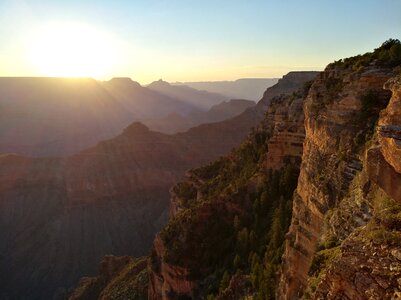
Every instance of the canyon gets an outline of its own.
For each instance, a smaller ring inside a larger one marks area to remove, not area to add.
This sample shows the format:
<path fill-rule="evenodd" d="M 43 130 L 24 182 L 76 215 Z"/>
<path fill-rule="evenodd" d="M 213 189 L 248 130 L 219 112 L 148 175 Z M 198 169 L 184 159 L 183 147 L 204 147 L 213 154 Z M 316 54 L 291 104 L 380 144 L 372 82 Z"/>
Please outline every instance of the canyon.
<path fill-rule="evenodd" d="M 117 137 L 100 142 L 95 146 L 65 157 L 31 157 L 14 154 L 0 154 L 0 237 L 3 241 L 0 247 L 0 297 L 14 299 L 28 298 L 33 299 L 64 298 L 82 276 L 94 275 L 99 261 L 107 254 L 138 256 L 147 255 L 154 237 L 167 220 L 170 187 L 183 178 L 185 171 L 213 160 L 227 153 L 246 137 L 250 129 L 263 119 L 264 111 L 274 97 L 283 94 L 290 94 L 316 75 L 316 72 L 294 72 L 285 76 L 274 86 L 266 90 L 264 97 L 257 105 L 249 108 L 238 116 L 219 122 L 201 125 L 182 133 L 170 135 L 152 131 L 143 124 L 136 122 L 130 125 Z M 119 84 L 128 81 L 119 79 Z"/>
<path fill-rule="evenodd" d="M 148 299 L 326 299 L 396 299 L 400 298 L 401 258 L 401 174 L 400 170 L 401 82 L 401 43 L 397 40 L 388 40 L 372 52 L 340 60 L 329 64 L 324 71 L 288 95 L 276 95 L 264 101 L 266 114 L 238 147 L 223 157 L 187 172 L 186 177 L 171 189 L 170 220 L 156 236 L 148 261 Z M 143 295 L 132 299 L 147 299 Z M 79 289 L 86 289 L 83 281 Z"/>

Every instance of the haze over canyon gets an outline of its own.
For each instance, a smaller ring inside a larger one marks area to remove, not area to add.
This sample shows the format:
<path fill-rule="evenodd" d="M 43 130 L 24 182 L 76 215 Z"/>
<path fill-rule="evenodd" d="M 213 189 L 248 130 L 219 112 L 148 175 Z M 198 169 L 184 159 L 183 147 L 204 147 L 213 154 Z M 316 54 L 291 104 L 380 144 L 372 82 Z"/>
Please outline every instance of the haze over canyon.
<path fill-rule="evenodd" d="M 390 300 L 401 299 L 401 6 L 400 0 L 334 1 L 212 1 L 129 1 L 5 0 L 0 2 L 0 300 Z"/>

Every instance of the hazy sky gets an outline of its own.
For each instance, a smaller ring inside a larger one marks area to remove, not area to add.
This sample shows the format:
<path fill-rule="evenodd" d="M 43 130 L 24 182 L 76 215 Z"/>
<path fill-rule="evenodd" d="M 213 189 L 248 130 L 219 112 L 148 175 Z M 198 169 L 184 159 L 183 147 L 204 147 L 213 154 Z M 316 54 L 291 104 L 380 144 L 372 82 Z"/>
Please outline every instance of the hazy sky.
<path fill-rule="evenodd" d="M 0 0 L 0 76 L 83 75 L 106 79 L 115 76 L 128 76 L 143 83 L 162 78 L 168 81 L 229 80 L 245 77 L 278 77 L 292 70 L 320 70 L 333 60 L 373 50 L 389 37 L 401 39 L 401 0 L 301 0 L 279 0 L 273 1 L 237 0 L 158 0 L 128 1 L 39 0 L 35 1 L 9 0 Z M 81 74 L 83 69 L 89 71 Z"/>

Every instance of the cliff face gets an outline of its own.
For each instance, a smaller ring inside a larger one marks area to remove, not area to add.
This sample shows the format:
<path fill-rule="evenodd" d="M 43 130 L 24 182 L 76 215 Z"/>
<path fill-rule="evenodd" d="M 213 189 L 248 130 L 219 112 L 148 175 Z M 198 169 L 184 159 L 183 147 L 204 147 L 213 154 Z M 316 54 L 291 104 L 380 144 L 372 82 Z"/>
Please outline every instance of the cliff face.
<path fill-rule="evenodd" d="M 291 103 L 282 103 L 280 106 L 270 105 L 267 111 L 267 119 L 274 124 L 274 128 L 272 136 L 268 142 L 268 151 L 264 163 L 266 168 L 279 169 L 286 163 L 290 162 L 295 164 L 300 162 L 303 150 L 303 143 L 305 136 L 305 132 L 303 124 L 304 120 L 303 105 L 303 98 L 300 94 L 298 99 L 293 99 Z"/>
<path fill-rule="evenodd" d="M 284 206 L 289 203 L 296 179 L 302 153 L 302 143 L 304 136 L 302 107 L 304 92 L 303 89 L 288 96 L 275 96 L 263 99 L 260 105 L 269 107 L 261 124 L 252 131 L 240 147 L 227 156 L 204 167 L 187 172 L 187 179 L 171 189 L 170 222 L 156 238 L 152 255 L 149 289 L 149 299 L 185 299 L 213 297 L 220 299 L 233 299 L 254 293 L 260 283 L 249 279 L 259 273 L 258 264 L 248 265 L 248 256 L 261 264 L 266 250 L 262 250 L 267 238 L 273 235 L 272 230 L 280 235 L 288 219 Z M 276 228 L 268 212 L 277 209 L 277 222 L 282 222 L 280 229 Z M 235 269 L 245 272 L 246 276 L 235 276 Z M 271 239 L 279 244 L 281 240 L 278 236 Z M 282 182 L 280 188 L 270 182 Z M 261 292 L 259 296 L 262 300 L 267 295 Z M 305 80 L 298 83 L 298 88 L 305 84 Z M 275 263 L 267 261 L 272 267 L 276 267 Z M 272 253 L 278 249 L 271 245 Z M 258 282 L 264 281 L 259 277 Z"/>
<path fill-rule="evenodd" d="M 399 76 L 388 81 L 384 86 L 392 91 L 392 96 L 388 105 L 380 114 L 376 135 L 373 142 L 365 151 L 364 166 L 354 183 L 356 199 L 368 204 L 367 219 L 348 235 L 342 243 L 338 254 L 321 273 L 320 280 L 315 282 L 316 289 L 312 297 L 318 299 L 322 297 L 332 298 L 341 296 L 353 299 L 396 299 L 401 296 L 399 290 L 401 286 L 401 254 L 400 250 L 401 232 L 400 220 L 401 204 L 400 190 L 401 182 L 401 174 L 397 168 L 401 159 L 399 141 L 401 136 L 397 130 L 401 123 L 399 105 L 401 89 L 400 85 L 401 79 Z M 353 212 L 354 218 L 357 213 Z"/>
<path fill-rule="evenodd" d="M 386 64 L 372 58 L 380 50 L 376 50 L 374 54 L 366 54 L 363 61 L 358 57 L 352 58 L 329 65 L 313 83 L 305 103 L 305 126 L 306 134 L 301 169 L 293 205 L 293 214 L 284 252 L 281 280 L 277 295 L 282 299 L 296 299 L 303 296 L 307 298 L 330 299 L 342 295 L 352 299 L 364 299 L 370 295 L 375 299 L 390 295 L 392 291 L 373 293 L 375 286 L 367 274 L 371 271 L 381 272 L 381 268 L 391 268 L 393 262 L 380 259 L 395 248 L 390 248 L 379 253 L 374 245 L 366 245 L 356 238 L 361 227 L 367 236 L 373 229 L 364 228 L 370 224 L 371 217 L 377 215 L 379 210 L 373 200 L 377 198 L 379 203 L 385 199 L 375 195 L 380 186 L 394 200 L 398 199 L 399 176 L 392 166 L 387 166 L 386 161 L 399 161 L 395 158 L 397 131 L 394 115 L 394 104 L 398 101 L 394 98 L 387 107 L 391 93 L 382 87 L 394 74 L 394 65 Z M 380 110 L 386 108 L 379 119 L 378 139 L 383 151 L 372 145 L 377 138 L 374 131 Z M 394 278 L 387 277 L 389 286 Z M 381 156 L 383 152 L 388 156 L 387 160 Z M 378 261 L 373 262 L 376 253 Z M 393 91 L 393 95 L 397 98 L 397 92 Z"/>
<path fill-rule="evenodd" d="M 401 93 L 400 78 L 394 78 L 387 82 L 384 87 L 392 91 L 392 97 L 386 109 L 382 111 L 378 122 L 378 126 L 377 130 L 378 134 L 379 146 L 369 150 L 368 155 L 370 178 L 376 183 L 390 196 L 394 199 L 400 202 L 401 200 L 401 187 L 399 184 L 401 178 L 399 174 L 401 174 L 401 126 Z"/>

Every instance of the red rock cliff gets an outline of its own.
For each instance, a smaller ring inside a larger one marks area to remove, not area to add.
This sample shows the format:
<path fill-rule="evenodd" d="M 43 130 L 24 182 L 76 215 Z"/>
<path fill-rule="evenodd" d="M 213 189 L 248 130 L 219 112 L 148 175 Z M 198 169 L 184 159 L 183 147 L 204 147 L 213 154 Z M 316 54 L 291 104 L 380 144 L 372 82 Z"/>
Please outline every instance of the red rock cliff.
<path fill-rule="evenodd" d="M 394 74 L 391 68 L 371 64 L 356 72 L 348 68 L 334 64 L 329 66 L 313 83 L 305 104 L 305 124 L 306 136 L 298 185 L 293 205 L 293 215 L 285 249 L 280 286 L 277 293 L 280 299 L 297 299 L 303 296 L 306 288 L 311 285 L 311 279 L 316 273 L 316 257 L 328 257 L 329 253 L 337 253 L 330 243 L 338 245 L 356 229 L 368 223 L 372 215 L 372 206 L 366 197 L 373 190 L 366 175 L 366 168 L 371 169 L 372 158 L 365 161 L 364 149 L 366 141 L 372 138 L 375 117 L 379 114 L 380 109 L 386 107 L 391 93 L 383 89 L 384 83 Z M 395 180 L 399 181 L 396 175 L 389 178 L 377 176 L 376 183 L 382 178 L 393 196 L 397 194 Z M 384 143 L 386 128 L 392 132 L 388 134 L 393 138 L 392 126 L 380 125 L 379 129 L 380 143 Z M 364 299 L 361 294 L 349 293 L 345 296 L 355 299 Z M 395 148 L 391 146 L 392 150 L 388 150 L 389 160 L 393 159 Z M 391 118 L 383 115 L 380 124 Z M 318 298 L 324 294 L 316 293 L 313 297 Z M 343 284 L 350 285 L 344 276 Z M 355 246 L 354 253 L 349 255 L 356 255 L 357 251 Z M 350 244 L 344 243 L 344 247 L 350 247 Z M 389 107 L 395 105 L 390 103 Z"/>

